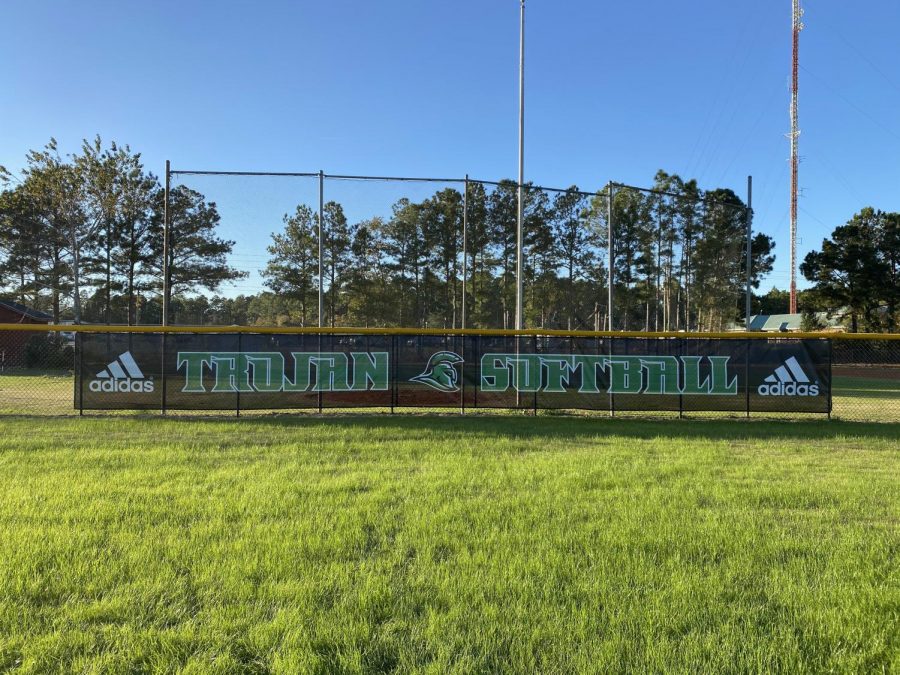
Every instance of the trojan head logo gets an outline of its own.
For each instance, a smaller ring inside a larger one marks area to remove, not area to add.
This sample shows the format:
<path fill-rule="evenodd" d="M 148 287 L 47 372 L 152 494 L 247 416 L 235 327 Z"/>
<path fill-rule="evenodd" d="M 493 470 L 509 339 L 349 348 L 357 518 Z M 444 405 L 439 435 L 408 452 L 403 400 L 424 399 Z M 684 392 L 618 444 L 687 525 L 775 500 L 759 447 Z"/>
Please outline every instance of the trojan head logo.
<path fill-rule="evenodd" d="M 463 362 L 462 356 L 450 351 L 441 351 L 433 354 L 430 358 L 425 371 L 409 380 L 419 382 L 442 392 L 454 392 L 459 391 L 459 374 L 455 366 Z"/>

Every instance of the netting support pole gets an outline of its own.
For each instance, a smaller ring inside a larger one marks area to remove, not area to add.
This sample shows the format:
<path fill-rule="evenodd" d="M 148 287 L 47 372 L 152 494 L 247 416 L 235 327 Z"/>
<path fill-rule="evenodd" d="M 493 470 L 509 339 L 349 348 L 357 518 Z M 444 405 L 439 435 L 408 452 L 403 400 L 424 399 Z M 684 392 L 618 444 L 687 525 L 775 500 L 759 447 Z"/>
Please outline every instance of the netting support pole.
<path fill-rule="evenodd" d="M 608 235 L 607 239 L 608 253 L 608 308 L 607 330 L 613 331 L 613 286 L 614 274 L 613 270 L 614 258 L 613 248 L 614 244 L 613 223 L 613 194 L 614 184 L 610 181 L 607 186 L 607 221 Z"/>
<path fill-rule="evenodd" d="M 468 229 L 468 203 L 469 177 L 467 173 L 464 180 L 463 210 L 462 233 L 462 244 L 463 252 L 462 259 L 463 263 L 462 274 L 461 322 L 461 328 L 465 329 L 467 326 L 467 301 L 466 297 L 467 291 L 467 255 L 468 251 L 467 247 Z"/>
<path fill-rule="evenodd" d="M 323 243 L 324 227 L 324 172 L 320 169 L 318 174 L 319 180 L 318 228 L 318 327 L 321 329 L 324 325 L 324 284 L 323 253 L 324 247 Z M 323 409 L 323 393 L 318 391 L 317 398 L 318 413 L 321 414 Z M 318 337 L 318 350 L 320 357 L 322 352 L 322 334 L 320 330 Z"/>
<path fill-rule="evenodd" d="M 746 330 L 749 331 L 751 323 L 752 275 L 752 175 L 747 177 L 746 231 L 746 291 L 745 306 Z"/>
<path fill-rule="evenodd" d="M 169 250 L 170 244 L 170 195 L 171 179 L 170 160 L 166 160 L 165 169 L 164 208 L 163 239 L 163 270 L 162 316 L 161 321 L 163 326 L 167 326 L 169 317 L 170 279 L 170 273 L 169 264 L 170 254 Z"/>
<path fill-rule="evenodd" d="M 516 307 L 515 326 L 516 330 L 522 330 L 524 326 L 523 284 L 524 276 L 524 234 L 524 151 L 524 67 L 525 49 L 524 45 L 525 7 L 525 0 L 521 0 L 520 7 L 520 52 L 519 75 L 519 119 L 518 128 L 519 136 L 518 159 L 517 224 L 516 285 Z"/>
<path fill-rule="evenodd" d="M 318 279 L 319 283 L 318 294 L 318 328 L 324 327 L 324 309 L 323 268 L 323 245 L 324 223 L 324 174 L 322 170 L 319 171 L 319 208 L 318 231 Z"/>

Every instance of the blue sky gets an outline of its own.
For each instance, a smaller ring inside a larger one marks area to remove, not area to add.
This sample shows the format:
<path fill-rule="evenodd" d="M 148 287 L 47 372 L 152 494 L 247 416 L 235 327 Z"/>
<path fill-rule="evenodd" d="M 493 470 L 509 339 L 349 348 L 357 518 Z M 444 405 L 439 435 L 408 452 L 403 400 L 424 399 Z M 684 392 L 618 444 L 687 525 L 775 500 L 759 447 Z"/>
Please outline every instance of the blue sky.
<path fill-rule="evenodd" d="M 427 0 L 248 2 L 10 1 L 0 6 L 0 163 L 18 172 L 28 151 L 56 136 L 64 152 L 76 151 L 81 138 L 98 134 L 140 150 L 149 169 L 160 174 L 167 158 L 178 168 L 267 170 L 389 175 L 512 177 L 516 171 L 517 133 L 518 1 L 514 0 Z M 698 180 L 703 188 L 729 187 L 744 196 L 747 174 L 754 175 L 755 228 L 776 237 L 778 260 L 767 285 L 788 286 L 788 156 L 790 49 L 790 0 L 613 3 L 584 0 L 527 0 L 526 178 L 540 184 L 595 189 L 609 180 L 648 186 L 658 167 Z M 900 211 L 900 52 L 896 45 L 900 4 L 894 0 L 849 3 L 838 0 L 808 0 L 801 39 L 800 144 L 800 257 L 864 205 Z M 314 199 L 314 186 L 299 181 L 287 192 L 282 183 L 204 180 L 198 187 L 225 209 L 246 210 L 251 219 L 230 219 L 224 235 L 239 240 L 234 263 L 249 268 L 264 264 L 266 240 L 292 202 Z M 327 197 L 389 202 L 404 190 L 388 186 L 344 184 Z M 254 291 L 259 285 L 254 276 L 230 292 Z"/>

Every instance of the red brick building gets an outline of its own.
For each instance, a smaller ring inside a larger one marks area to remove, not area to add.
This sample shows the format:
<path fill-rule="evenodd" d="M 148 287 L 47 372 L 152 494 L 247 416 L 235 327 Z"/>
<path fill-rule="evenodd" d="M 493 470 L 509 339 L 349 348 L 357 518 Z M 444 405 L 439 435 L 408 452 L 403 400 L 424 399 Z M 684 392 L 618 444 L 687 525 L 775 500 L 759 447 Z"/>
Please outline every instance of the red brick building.
<path fill-rule="evenodd" d="M 34 335 L 47 335 L 41 331 L 0 331 L 0 369 L 25 367 L 25 346 Z M 50 315 L 9 300 L 0 300 L 0 323 L 31 324 L 48 324 L 53 320 Z"/>

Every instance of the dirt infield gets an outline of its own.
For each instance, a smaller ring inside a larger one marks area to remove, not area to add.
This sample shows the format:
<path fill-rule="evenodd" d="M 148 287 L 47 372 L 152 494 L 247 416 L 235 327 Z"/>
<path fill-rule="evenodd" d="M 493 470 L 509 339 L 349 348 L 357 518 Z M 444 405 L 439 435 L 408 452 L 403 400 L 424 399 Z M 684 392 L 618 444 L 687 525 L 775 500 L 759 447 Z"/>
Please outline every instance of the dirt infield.
<path fill-rule="evenodd" d="M 873 366 L 867 365 L 852 364 L 850 365 L 833 365 L 833 376 L 842 377 L 880 379 L 900 381 L 900 366 L 882 365 Z"/>

